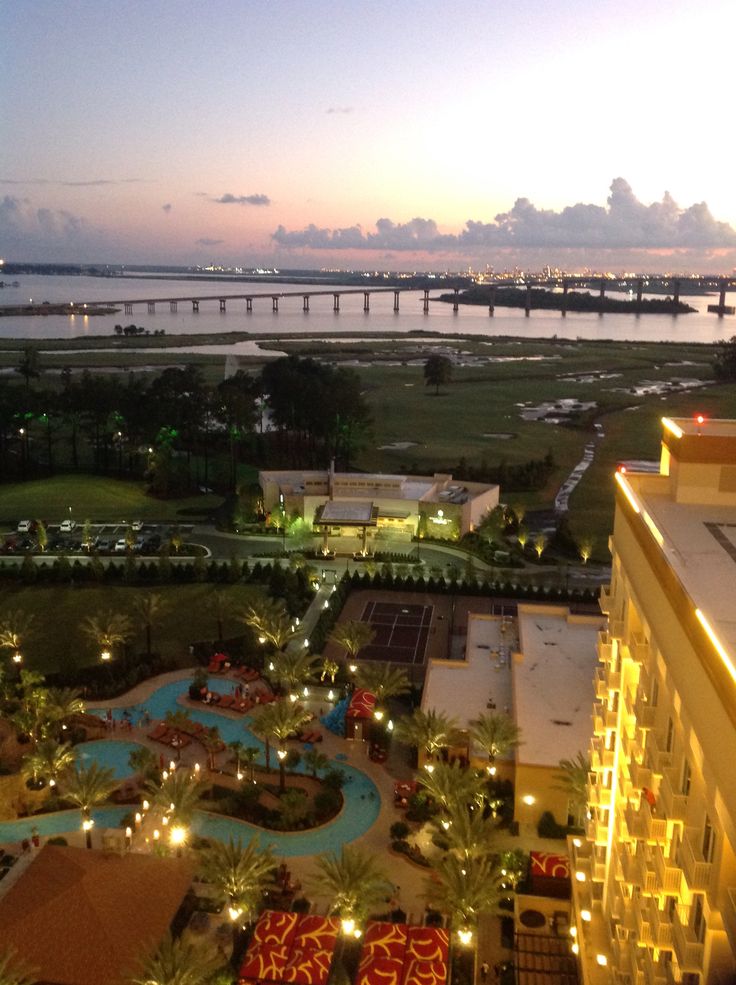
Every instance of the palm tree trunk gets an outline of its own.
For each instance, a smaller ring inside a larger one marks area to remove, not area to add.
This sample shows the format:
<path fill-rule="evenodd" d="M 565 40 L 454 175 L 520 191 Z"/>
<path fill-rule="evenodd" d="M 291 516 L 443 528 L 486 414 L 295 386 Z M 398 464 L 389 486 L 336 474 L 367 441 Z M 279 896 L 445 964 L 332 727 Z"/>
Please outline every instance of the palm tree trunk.
<path fill-rule="evenodd" d="M 285 768 L 283 759 L 279 759 L 280 781 L 279 789 L 282 794 L 285 792 Z"/>

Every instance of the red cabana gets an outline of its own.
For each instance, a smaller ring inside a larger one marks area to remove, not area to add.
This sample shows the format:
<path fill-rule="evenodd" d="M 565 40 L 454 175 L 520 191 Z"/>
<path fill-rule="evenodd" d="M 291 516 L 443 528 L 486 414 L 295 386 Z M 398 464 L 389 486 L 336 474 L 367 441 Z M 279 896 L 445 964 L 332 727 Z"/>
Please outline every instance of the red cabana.
<path fill-rule="evenodd" d="M 376 701 L 375 695 L 366 689 L 358 688 L 353 693 L 346 714 L 347 718 L 360 719 L 371 719 L 374 713 Z"/>

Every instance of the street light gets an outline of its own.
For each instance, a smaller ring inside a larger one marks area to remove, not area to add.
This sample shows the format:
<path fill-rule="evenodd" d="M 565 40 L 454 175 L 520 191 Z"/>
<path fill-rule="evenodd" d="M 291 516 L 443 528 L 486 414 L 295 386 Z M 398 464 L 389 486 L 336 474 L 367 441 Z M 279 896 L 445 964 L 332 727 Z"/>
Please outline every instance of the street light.
<path fill-rule="evenodd" d="M 16 651 L 13 655 L 12 659 L 15 664 L 19 664 L 21 663 L 23 659 L 22 655 L 20 651 Z"/>
<path fill-rule="evenodd" d="M 109 650 L 106 649 L 101 651 L 100 656 L 101 661 L 106 662 L 110 661 L 112 655 Z"/>
<path fill-rule="evenodd" d="M 85 833 L 86 846 L 88 850 L 92 848 L 92 842 L 91 831 L 94 825 L 94 820 L 90 818 L 85 818 L 82 824 L 82 828 Z"/>

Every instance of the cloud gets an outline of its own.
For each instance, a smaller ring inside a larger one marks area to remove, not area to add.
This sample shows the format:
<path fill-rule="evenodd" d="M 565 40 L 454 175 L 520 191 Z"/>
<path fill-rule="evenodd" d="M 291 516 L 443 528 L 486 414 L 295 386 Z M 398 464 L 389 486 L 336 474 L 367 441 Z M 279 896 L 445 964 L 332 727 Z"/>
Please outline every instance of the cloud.
<path fill-rule="evenodd" d="M 579 203 L 557 211 L 539 209 L 526 198 L 519 198 L 510 211 L 496 215 L 493 221 L 468 220 L 460 233 L 441 234 L 434 219 L 415 218 L 401 224 L 384 217 L 376 222 L 375 231 L 366 231 L 359 225 L 336 229 L 322 228 L 312 225 L 298 231 L 289 231 L 280 225 L 271 237 L 276 244 L 286 248 L 378 250 L 438 252 L 466 252 L 485 248 L 680 249 L 736 247 L 736 228 L 715 219 L 704 202 L 681 208 L 666 191 L 661 202 L 646 205 L 637 199 L 628 183 L 621 177 L 612 181 L 606 207 Z"/>
<path fill-rule="evenodd" d="M 209 247 L 219 245 L 225 241 L 221 239 L 215 239 L 203 237 L 196 240 L 194 245 Z"/>
<path fill-rule="evenodd" d="M 230 193 L 225 193 L 218 198 L 211 199 L 218 204 L 230 204 L 260 206 L 269 206 L 271 202 L 270 198 L 263 193 L 237 196 Z"/>
<path fill-rule="evenodd" d="M 116 238 L 105 231 L 90 224 L 86 220 L 67 211 L 34 206 L 30 199 L 7 195 L 0 199 L 0 240 L 6 255 L 31 261 L 47 259 L 50 255 L 59 260 L 83 260 L 110 253 L 113 248 L 118 249 Z"/>
<path fill-rule="evenodd" d="M 162 210 L 167 214 L 171 213 L 172 208 L 172 204 L 171 203 L 167 203 L 163 205 L 162 206 Z"/>
<path fill-rule="evenodd" d="M 326 111 L 327 115 L 334 114 L 342 114 L 344 115 L 352 113 L 354 108 L 351 106 L 330 106 Z"/>
<path fill-rule="evenodd" d="M 0 178 L 0 183 L 14 185 L 43 185 L 41 186 L 53 185 L 65 187 L 93 187 L 126 184 L 143 183 L 147 179 L 135 178 L 109 179 L 95 179 L 71 181 L 67 180 L 45 179 L 21 179 L 23 180 Z"/>

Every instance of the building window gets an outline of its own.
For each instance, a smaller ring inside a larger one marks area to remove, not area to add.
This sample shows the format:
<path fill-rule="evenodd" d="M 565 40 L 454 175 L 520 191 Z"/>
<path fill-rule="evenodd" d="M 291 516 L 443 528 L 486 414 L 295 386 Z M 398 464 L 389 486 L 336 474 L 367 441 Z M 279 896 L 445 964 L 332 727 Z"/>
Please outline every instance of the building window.
<path fill-rule="evenodd" d="M 707 862 L 712 862 L 714 856 L 715 844 L 715 833 L 708 815 L 706 814 L 703 828 L 702 851 L 703 859 Z"/>
<path fill-rule="evenodd" d="M 693 933 L 698 942 L 702 943 L 705 936 L 705 921 L 703 909 L 703 894 L 696 894 L 693 898 L 693 902 L 691 906 L 691 925 Z"/>
<path fill-rule="evenodd" d="M 655 676 L 652 681 L 651 689 L 650 694 L 650 704 L 655 707 L 656 707 L 658 703 L 659 689 L 659 685 L 657 677 Z"/>
<path fill-rule="evenodd" d="M 682 794 L 686 796 L 690 794 L 691 778 L 691 770 L 689 761 L 686 757 L 683 763 L 681 783 L 680 789 Z"/>
<path fill-rule="evenodd" d="M 666 736 L 665 749 L 666 752 L 671 753 L 673 748 L 674 734 L 674 724 L 671 716 L 668 720 Z"/>

